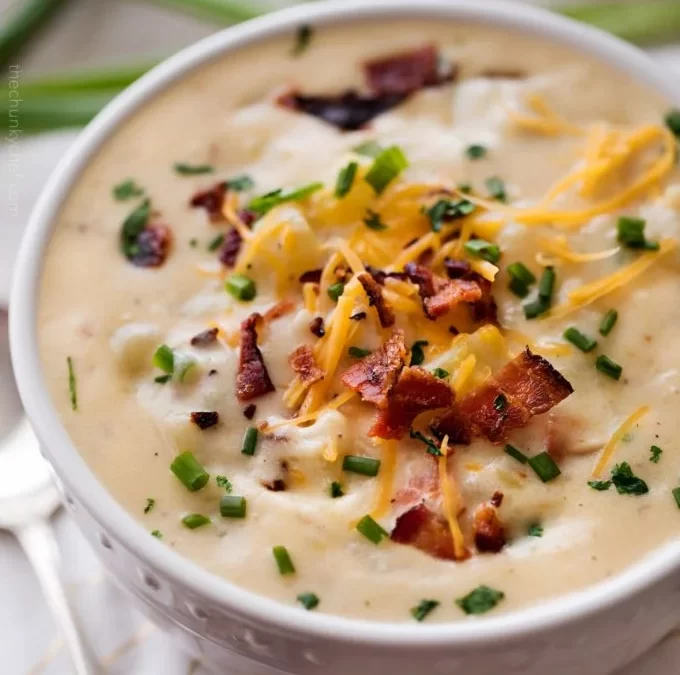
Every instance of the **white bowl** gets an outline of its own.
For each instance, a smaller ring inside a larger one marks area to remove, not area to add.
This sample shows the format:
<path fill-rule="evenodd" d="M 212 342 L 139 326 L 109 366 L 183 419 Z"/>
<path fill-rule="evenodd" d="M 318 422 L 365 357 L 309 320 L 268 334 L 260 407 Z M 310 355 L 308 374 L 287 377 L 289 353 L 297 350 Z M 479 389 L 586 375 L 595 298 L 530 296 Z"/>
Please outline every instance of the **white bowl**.
<path fill-rule="evenodd" d="M 175 634 L 178 640 L 207 664 L 231 675 L 272 675 L 276 673 L 339 675 L 369 675 L 382 669 L 394 675 L 439 674 L 465 672 L 481 675 L 574 675 L 600 675 L 611 672 L 644 651 L 680 621 L 680 542 L 672 542 L 614 578 L 587 589 L 516 613 L 449 624 L 373 623 L 308 612 L 255 595 L 201 569 L 155 539 L 113 499 L 84 462 L 64 428 L 47 393 L 39 360 L 36 315 L 43 256 L 61 205 L 91 157 L 126 118 L 158 92 L 202 64 L 238 48 L 293 31 L 301 24 L 330 25 L 378 17 L 405 17 L 472 21 L 541 36 L 602 60 L 680 104 L 676 78 L 663 72 L 640 51 L 606 34 L 538 9 L 489 0 L 472 4 L 465 0 L 338 0 L 334 2 L 305 4 L 220 32 L 168 59 L 121 94 L 88 126 L 55 170 L 34 210 L 17 260 L 10 314 L 13 359 L 22 399 L 46 454 L 60 479 L 67 506 L 104 563 L 125 589 L 133 594 L 157 623 Z"/>

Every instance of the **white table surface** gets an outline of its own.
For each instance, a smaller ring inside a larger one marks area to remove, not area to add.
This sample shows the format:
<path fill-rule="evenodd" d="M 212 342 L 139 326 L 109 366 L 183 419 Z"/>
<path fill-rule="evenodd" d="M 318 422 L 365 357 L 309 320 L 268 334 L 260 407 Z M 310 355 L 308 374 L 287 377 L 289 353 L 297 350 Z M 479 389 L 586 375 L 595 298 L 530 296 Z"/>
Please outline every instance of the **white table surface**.
<path fill-rule="evenodd" d="M 19 63 L 27 74 L 54 68 L 111 63 L 163 55 L 214 31 L 212 26 L 130 0 L 74 0 L 72 5 Z M 114 585 L 107 579 L 93 554 L 68 517 L 62 512 L 53 519 L 63 553 L 69 589 L 84 620 L 93 645 L 111 675 L 207 675 L 201 667 L 176 650 L 167 638 L 132 608 Z M 68 675 L 71 671 L 60 640 L 44 604 L 34 576 L 15 540 L 8 534 L 0 532 L 0 675 Z M 3 218 L 0 222 L 0 306 L 6 301 L 14 252 L 32 203 L 55 163 L 78 132 L 68 131 L 25 139 L 17 147 L 0 146 L 0 182 L 4 204 Z M 680 629 L 646 655 L 617 675 L 672 675 L 680 672 Z M 653 55 L 666 67 L 676 68 L 680 75 L 680 49 L 680 45 L 654 50 Z M 1 14 L 22 0 L 0 0 Z M 18 197 L 16 216 L 11 212 L 9 201 L 13 189 Z M 9 152 L 16 161 L 10 166 Z"/>

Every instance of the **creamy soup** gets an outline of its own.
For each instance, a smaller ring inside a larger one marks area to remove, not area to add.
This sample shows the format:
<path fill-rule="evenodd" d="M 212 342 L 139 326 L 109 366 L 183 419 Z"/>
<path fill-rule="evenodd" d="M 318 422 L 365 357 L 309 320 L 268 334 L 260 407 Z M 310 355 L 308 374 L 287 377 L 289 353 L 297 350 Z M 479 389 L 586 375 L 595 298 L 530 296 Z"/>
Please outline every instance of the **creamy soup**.
<path fill-rule="evenodd" d="M 68 196 L 49 246 L 42 282 L 39 329 L 43 367 L 52 398 L 77 448 L 108 490 L 158 542 L 238 585 L 304 610 L 384 621 L 452 621 L 519 608 L 609 578 L 675 536 L 680 518 L 678 434 L 680 298 L 676 244 L 680 231 L 680 183 L 674 155 L 679 122 L 658 96 L 602 65 L 531 37 L 496 32 L 481 26 L 411 21 L 350 26 L 281 37 L 208 64 L 152 100 L 105 143 Z"/>

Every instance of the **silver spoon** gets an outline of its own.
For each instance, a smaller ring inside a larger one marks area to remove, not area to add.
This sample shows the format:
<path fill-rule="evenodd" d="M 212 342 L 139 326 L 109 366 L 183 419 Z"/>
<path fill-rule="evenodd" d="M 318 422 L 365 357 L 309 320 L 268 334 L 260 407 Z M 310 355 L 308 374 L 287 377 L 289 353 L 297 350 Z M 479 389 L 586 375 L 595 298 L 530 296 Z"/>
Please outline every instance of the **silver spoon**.
<path fill-rule="evenodd" d="M 6 311 L 0 308 L 0 410 L 3 414 L 0 418 L 0 527 L 14 533 L 24 550 L 35 572 L 56 624 L 60 629 L 72 660 L 76 675 L 94 675 L 99 672 L 96 659 L 84 640 L 71 608 L 61 579 L 59 550 L 48 518 L 60 507 L 59 496 L 48 464 L 41 456 L 39 444 L 21 407 L 10 362 Z"/>

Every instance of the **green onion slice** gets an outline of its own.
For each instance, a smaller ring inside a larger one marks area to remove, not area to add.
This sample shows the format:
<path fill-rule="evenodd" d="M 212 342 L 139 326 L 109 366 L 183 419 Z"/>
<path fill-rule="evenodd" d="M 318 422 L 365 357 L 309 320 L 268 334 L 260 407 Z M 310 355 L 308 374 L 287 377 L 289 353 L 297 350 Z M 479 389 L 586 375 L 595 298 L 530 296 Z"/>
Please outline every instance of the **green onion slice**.
<path fill-rule="evenodd" d="M 504 182 L 498 177 L 494 176 L 485 180 L 485 184 L 490 195 L 495 199 L 502 202 L 507 201 L 507 195 Z"/>
<path fill-rule="evenodd" d="M 504 446 L 504 452 L 519 462 L 523 464 L 528 463 L 529 459 L 526 455 L 512 445 L 508 444 Z"/>
<path fill-rule="evenodd" d="M 480 159 L 486 156 L 487 152 L 487 148 L 485 146 L 477 144 L 472 144 L 466 148 L 466 154 L 469 159 L 473 160 Z"/>
<path fill-rule="evenodd" d="M 73 411 L 77 411 L 78 407 L 77 392 L 77 382 L 72 357 L 68 356 L 67 361 L 68 379 L 70 403 Z"/>
<path fill-rule="evenodd" d="M 174 352 L 166 345 L 164 344 L 158 347 L 152 358 L 152 364 L 167 374 L 172 374 L 174 371 Z"/>
<path fill-rule="evenodd" d="M 382 231 L 388 229 L 388 226 L 383 223 L 381 219 L 380 214 L 368 208 L 363 222 L 369 229 L 376 231 Z"/>
<path fill-rule="evenodd" d="M 680 508 L 680 487 L 679 487 L 672 489 L 672 494 L 678 508 Z"/>
<path fill-rule="evenodd" d="M 210 523 L 212 521 L 208 517 L 202 514 L 197 513 L 193 513 L 185 516 L 182 520 L 182 524 L 189 529 L 195 529 Z"/>
<path fill-rule="evenodd" d="M 389 533 L 369 515 L 365 515 L 357 524 L 356 528 L 363 536 L 376 545 L 380 543 L 384 537 L 389 537 Z"/>
<path fill-rule="evenodd" d="M 343 489 L 341 483 L 337 482 L 338 481 L 333 481 L 330 486 L 329 491 L 331 498 L 338 498 L 344 496 L 345 494 Z"/>
<path fill-rule="evenodd" d="M 328 287 L 327 292 L 329 296 L 333 301 L 337 302 L 341 295 L 343 294 L 345 285 L 341 282 L 336 282 Z"/>
<path fill-rule="evenodd" d="M 374 140 L 369 140 L 354 147 L 353 150 L 356 154 L 362 155 L 368 157 L 375 158 L 383 152 L 384 148 L 378 143 Z"/>
<path fill-rule="evenodd" d="M 343 459 L 342 469 L 346 472 L 357 473 L 365 476 L 374 477 L 378 474 L 380 468 L 381 462 L 379 459 L 363 456 L 345 455 Z"/>
<path fill-rule="evenodd" d="M 335 195 L 337 198 L 341 198 L 347 195 L 351 189 L 353 183 L 359 166 L 356 161 L 351 162 L 339 172 L 336 183 L 335 190 Z"/>
<path fill-rule="evenodd" d="M 175 163 L 173 168 L 178 175 L 199 175 L 213 173 L 215 170 L 213 166 L 205 164 L 199 165 L 193 165 L 185 163 Z"/>
<path fill-rule="evenodd" d="M 409 163 L 402 150 L 397 146 L 392 145 L 379 153 L 376 157 L 371 167 L 365 177 L 366 182 L 373 188 L 376 194 L 381 194 L 385 189 L 402 171 L 408 167 Z"/>
<path fill-rule="evenodd" d="M 348 354 L 353 357 L 361 359 L 371 354 L 371 350 L 358 347 L 354 346 L 350 346 L 348 349 Z"/>
<path fill-rule="evenodd" d="M 198 491 L 206 485 L 210 477 L 201 464 L 196 459 L 194 455 L 191 451 L 185 451 L 177 456 L 171 464 L 170 469 L 189 491 Z"/>
<path fill-rule="evenodd" d="M 312 610 L 318 606 L 320 601 L 317 595 L 313 593 L 302 593 L 297 596 L 297 601 L 301 603 L 303 607 L 307 610 Z"/>
<path fill-rule="evenodd" d="M 278 189 L 255 198 L 250 202 L 247 209 L 261 215 L 265 214 L 275 207 L 288 202 L 300 201 L 308 197 L 315 192 L 323 188 L 323 183 L 319 182 L 315 182 L 291 191 L 285 191 Z"/>
<path fill-rule="evenodd" d="M 497 244 L 493 244 L 482 239 L 471 239 L 465 243 L 464 248 L 468 253 L 474 256 L 485 260 L 494 264 L 500 260 L 501 254 L 500 248 Z"/>
<path fill-rule="evenodd" d="M 295 568 L 291 558 L 285 546 L 275 546 L 272 550 L 280 575 L 289 575 L 295 573 Z"/>
<path fill-rule="evenodd" d="M 413 366 L 420 365 L 424 362 L 425 358 L 423 347 L 428 346 L 429 342 L 426 340 L 416 340 L 411 347 L 411 356 L 410 365 Z"/>
<path fill-rule="evenodd" d="M 132 198 L 140 196 L 144 194 L 144 190 L 139 186 L 132 179 L 128 179 L 115 186 L 112 191 L 114 198 L 118 201 L 125 201 Z"/>
<path fill-rule="evenodd" d="M 630 248 L 652 250 L 659 250 L 659 242 L 651 242 L 646 239 L 644 232 L 646 221 L 642 218 L 623 216 L 617 221 L 617 240 L 622 244 Z"/>
<path fill-rule="evenodd" d="M 566 329 L 563 334 L 564 338 L 583 352 L 589 352 L 597 346 L 597 341 L 582 333 L 576 328 L 572 326 Z"/>
<path fill-rule="evenodd" d="M 601 322 L 599 330 L 600 334 L 604 336 L 608 336 L 611 331 L 616 323 L 618 318 L 618 313 L 616 309 L 611 309 L 606 313 Z"/>
<path fill-rule="evenodd" d="M 225 239 L 224 234 L 220 233 L 211 240 L 208 245 L 208 251 L 213 252 L 221 246 Z"/>
<path fill-rule="evenodd" d="M 251 426 L 246 429 L 243 437 L 241 449 L 241 453 L 245 455 L 252 456 L 255 454 L 258 438 L 258 428 Z"/>
<path fill-rule="evenodd" d="M 247 502 L 245 497 L 226 494 L 221 497 L 219 506 L 221 516 L 227 518 L 246 518 Z"/>
<path fill-rule="evenodd" d="M 536 282 L 536 277 L 523 263 L 518 261 L 511 264 L 507 267 L 507 273 L 512 279 L 516 279 L 521 282 L 526 286 L 529 286 Z"/>
<path fill-rule="evenodd" d="M 596 360 L 596 369 L 600 372 L 615 380 L 619 380 L 621 376 L 623 368 L 618 364 L 605 355 L 599 355 Z"/>
<path fill-rule="evenodd" d="M 421 622 L 435 609 L 441 604 L 438 601 L 429 599 L 424 599 L 419 602 L 419 604 L 410 610 L 411 615 L 416 621 Z"/>
<path fill-rule="evenodd" d="M 546 451 L 532 457 L 528 458 L 528 463 L 541 480 L 542 482 L 546 483 L 558 477 L 562 473 L 552 458 Z"/>
<path fill-rule="evenodd" d="M 487 612 L 496 607 L 498 603 L 504 599 L 504 593 L 484 585 L 481 585 L 463 597 L 456 599 L 456 603 L 466 614 L 471 615 L 482 614 Z"/>
<path fill-rule="evenodd" d="M 254 281 L 245 275 L 239 274 L 232 274 L 225 282 L 225 289 L 235 298 L 241 301 L 249 301 L 254 299 L 256 295 L 256 286 Z"/>
<path fill-rule="evenodd" d="M 237 192 L 247 191 L 253 187 L 255 183 L 250 176 L 243 174 L 227 180 L 224 184 L 226 189 Z"/>

